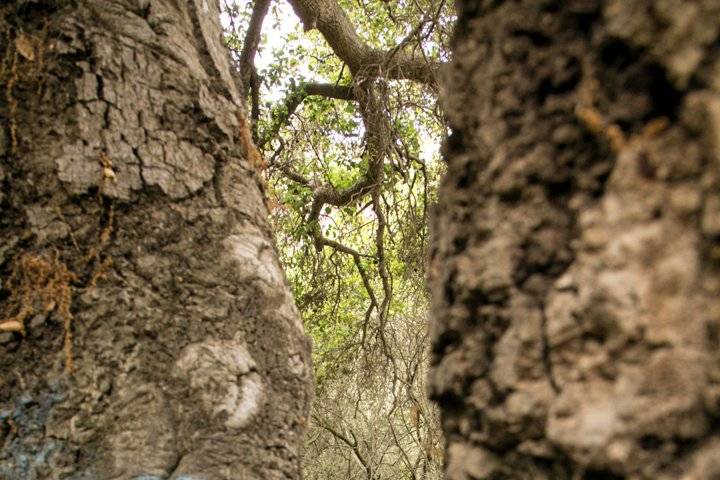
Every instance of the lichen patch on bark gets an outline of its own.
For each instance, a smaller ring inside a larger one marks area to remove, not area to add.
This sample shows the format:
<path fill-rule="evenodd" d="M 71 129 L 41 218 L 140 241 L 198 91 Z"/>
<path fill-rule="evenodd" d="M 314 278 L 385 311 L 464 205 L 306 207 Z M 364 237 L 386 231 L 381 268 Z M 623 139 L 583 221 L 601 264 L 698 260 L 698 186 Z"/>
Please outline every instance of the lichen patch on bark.
<path fill-rule="evenodd" d="M 252 417 L 257 414 L 263 400 L 263 382 L 256 370 L 256 365 L 243 343 L 238 341 L 210 341 L 210 342 L 188 345 L 181 353 L 176 363 L 177 372 L 190 384 L 194 394 L 199 396 L 205 409 L 212 417 L 219 418 L 228 428 L 239 428 L 245 426 Z"/>

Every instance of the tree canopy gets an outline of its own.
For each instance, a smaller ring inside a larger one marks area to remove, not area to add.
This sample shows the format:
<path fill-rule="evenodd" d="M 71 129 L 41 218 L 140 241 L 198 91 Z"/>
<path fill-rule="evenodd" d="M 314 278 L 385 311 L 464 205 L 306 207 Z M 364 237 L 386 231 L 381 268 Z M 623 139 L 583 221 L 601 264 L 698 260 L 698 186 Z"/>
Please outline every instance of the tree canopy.
<path fill-rule="evenodd" d="M 288 4 L 263 0 L 245 4 L 225 0 L 227 42 L 233 51 L 253 125 L 253 136 L 267 163 L 267 193 L 279 249 L 307 331 L 312 336 L 316 394 L 304 460 L 306 478 L 440 478 L 442 461 L 441 435 L 436 409 L 427 399 L 425 384 L 428 353 L 427 296 L 425 284 L 428 218 L 442 166 L 438 160 L 440 139 L 446 126 L 437 98 L 439 65 L 447 59 L 447 46 L 452 20 L 450 6 L 444 0 L 376 1 L 293 0 Z"/>

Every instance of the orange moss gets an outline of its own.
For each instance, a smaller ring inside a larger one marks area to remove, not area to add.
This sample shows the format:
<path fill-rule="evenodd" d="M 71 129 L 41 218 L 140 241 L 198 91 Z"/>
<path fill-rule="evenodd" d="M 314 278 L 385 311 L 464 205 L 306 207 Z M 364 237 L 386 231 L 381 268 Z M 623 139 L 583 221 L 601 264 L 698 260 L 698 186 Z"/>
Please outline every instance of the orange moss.
<path fill-rule="evenodd" d="M 11 155 L 16 155 L 18 145 L 17 120 L 18 103 L 14 94 L 15 88 L 21 80 L 26 81 L 39 78 L 36 98 L 40 98 L 44 84 L 42 75 L 45 65 L 45 42 L 48 26 L 47 22 L 39 34 L 41 36 L 30 36 L 23 33 L 14 32 L 10 29 L 5 29 L 4 34 L 6 42 L 6 47 L 0 67 L 0 83 L 4 83 L 5 89 L 5 97 L 8 107 L 8 127 L 10 138 Z"/>
<path fill-rule="evenodd" d="M 25 335 L 25 321 L 31 316 L 37 313 L 49 314 L 54 311 L 63 322 L 64 332 L 64 348 L 66 359 L 66 370 L 71 371 L 73 367 L 72 342 L 72 314 L 70 308 L 72 300 L 73 290 L 71 283 L 77 281 L 77 276 L 59 259 L 59 255 L 56 251 L 50 258 L 44 255 L 28 253 L 21 253 L 13 260 L 10 274 L 4 285 L 10 294 L 8 301 L 9 311 L 13 313 L 0 321 L 0 330 L 9 331 L 18 331 Z"/>
<path fill-rule="evenodd" d="M 242 112 L 238 112 L 237 117 L 240 126 L 239 133 L 239 137 L 241 145 L 246 153 L 251 164 L 259 174 L 267 169 L 267 163 L 253 142 L 250 126 Z"/>

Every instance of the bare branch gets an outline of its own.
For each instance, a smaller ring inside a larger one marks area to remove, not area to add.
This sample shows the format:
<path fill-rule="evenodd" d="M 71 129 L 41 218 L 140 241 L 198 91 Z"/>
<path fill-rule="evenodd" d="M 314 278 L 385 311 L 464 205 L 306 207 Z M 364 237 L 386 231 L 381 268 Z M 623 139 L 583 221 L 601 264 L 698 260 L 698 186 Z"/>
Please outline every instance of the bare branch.
<path fill-rule="evenodd" d="M 423 58 L 408 54 L 403 51 L 396 51 L 391 56 L 389 52 L 369 47 L 360 37 L 345 12 L 336 0 L 289 0 L 291 5 L 302 22 L 306 31 L 316 28 L 320 31 L 337 56 L 347 64 L 355 77 L 397 79 L 408 79 L 432 86 L 436 86 L 436 75 L 440 64 L 434 63 L 429 63 Z"/>
<path fill-rule="evenodd" d="M 377 218 L 376 243 L 376 256 L 378 263 L 378 271 L 381 279 L 383 290 L 383 299 L 379 309 L 380 323 L 380 332 L 384 347 L 387 347 L 384 335 L 385 325 L 388 309 L 392 294 L 392 289 L 385 256 L 385 250 L 384 237 L 386 225 L 386 220 L 380 204 L 380 191 L 378 189 L 373 192 L 373 209 Z"/>
<path fill-rule="evenodd" d="M 359 463 L 365 469 L 368 480 L 373 478 L 373 471 L 372 467 L 365 458 L 359 448 L 357 439 L 351 430 L 350 435 L 354 438 L 351 440 L 346 436 L 329 426 L 316 416 L 312 417 L 318 425 L 343 443 L 350 447 Z"/>
<path fill-rule="evenodd" d="M 363 326 L 363 334 L 361 344 L 364 345 L 367 331 L 373 310 L 378 308 L 377 298 L 375 294 L 368 275 L 362 264 L 361 257 L 371 257 L 361 253 L 334 240 L 324 237 L 320 231 L 319 225 L 312 229 L 312 235 L 317 249 L 322 249 L 322 247 L 327 246 L 341 252 L 352 256 L 354 263 L 363 283 L 363 285 L 370 299 L 370 304 L 366 311 Z"/>
<path fill-rule="evenodd" d="M 257 52 L 260 40 L 263 21 L 268 12 L 270 4 L 270 0 L 255 0 L 253 9 L 240 56 L 239 63 L 244 93 L 246 97 L 254 82 L 253 77 L 257 77 L 257 73 L 254 65 L 254 58 Z"/>
<path fill-rule="evenodd" d="M 322 96 L 322 97 L 349 101 L 354 100 L 354 94 L 351 86 L 337 85 L 329 83 L 312 83 L 304 83 L 299 86 L 290 93 L 283 104 L 282 113 L 272 124 L 266 133 L 265 132 L 259 146 L 261 148 L 274 138 L 276 138 L 280 128 L 287 124 L 289 120 L 302 102 L 309 96 Z"/>

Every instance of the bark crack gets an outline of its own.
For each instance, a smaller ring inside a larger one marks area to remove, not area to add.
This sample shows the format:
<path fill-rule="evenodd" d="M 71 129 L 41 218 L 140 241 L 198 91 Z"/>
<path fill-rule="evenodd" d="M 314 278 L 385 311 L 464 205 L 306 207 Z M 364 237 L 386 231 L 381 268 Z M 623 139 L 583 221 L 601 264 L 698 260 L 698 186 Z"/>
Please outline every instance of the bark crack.
<path fill-rule="evenodd" d="M 177 471 L 183 459 L 186 455 L 186 454 L 182 453 L 184 454 L 178 454 L 174 462 L 168 469 L 168 473 L 166 477 L 168 480 L 172 478 Z"/>
<path fill-rule="evenodd" d="M 541 344 L 543 364 L 550 384 L 553 389 L 556 393 L 560 393 L 560 388 L 557 382 L 552 364 L 551 355 L 551 350 L 547 326 L 548 322 L 545 309 L 545 301 L 540 301 L 541 325 Z"/>

